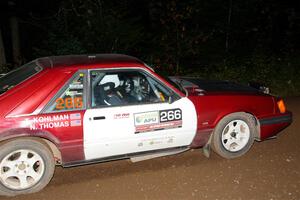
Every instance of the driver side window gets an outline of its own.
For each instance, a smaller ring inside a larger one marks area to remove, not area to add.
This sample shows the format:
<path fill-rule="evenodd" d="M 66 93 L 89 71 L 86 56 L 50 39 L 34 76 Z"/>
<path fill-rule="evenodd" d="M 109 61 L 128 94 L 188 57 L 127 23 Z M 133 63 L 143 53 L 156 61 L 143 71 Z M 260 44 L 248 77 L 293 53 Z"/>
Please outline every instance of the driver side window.
<path fill-rule="evenodd" d="M 140 104 L 167 102 L 171 94 L 170 90 L 152 78 L 138 71 L 127 70 L 121 71 L 102 71 L 91 71 L 90 78 L 91 76 L 91 95 L 92 107 L 115 106 L 123 105 Z"/>

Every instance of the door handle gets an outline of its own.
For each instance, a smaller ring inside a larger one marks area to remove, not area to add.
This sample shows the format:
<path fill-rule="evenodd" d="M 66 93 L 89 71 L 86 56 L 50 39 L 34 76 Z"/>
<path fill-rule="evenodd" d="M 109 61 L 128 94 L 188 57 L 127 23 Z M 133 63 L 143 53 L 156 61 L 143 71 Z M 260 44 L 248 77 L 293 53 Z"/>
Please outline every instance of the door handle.
<path fill-rule="evenodd" d="M 93 117 L 93 120 L 104 120 L 105 118 L 105 116 L 96 116 L 98 117 Z"/>

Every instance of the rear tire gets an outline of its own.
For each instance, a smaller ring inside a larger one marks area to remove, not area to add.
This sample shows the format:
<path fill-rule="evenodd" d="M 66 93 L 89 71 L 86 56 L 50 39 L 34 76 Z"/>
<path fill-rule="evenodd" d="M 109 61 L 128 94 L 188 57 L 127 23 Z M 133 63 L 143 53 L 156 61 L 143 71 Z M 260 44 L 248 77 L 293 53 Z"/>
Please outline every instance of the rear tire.
<path fill-rule="evenodd" d="M 214 131 L 212 141 L 212 147 L 215 152 L 219 155 L 227 159 L 237 158 L 243 155 L 248 152 L 254 142 L 254 138 L 256 134 L 257 130 L 254 117 L 252 115 L 245 113 L 240 112 L 236 113 L 233 113 L 226 116 L 219 122 Z"/>
<path fill-rule="evenodd" d="M 44 188 L 49 182 L 53 176 L 55 167 L 55 163 L 53 155 L 50 149 L 45 145 L 35 140 L 25 139 L 17 139 L 6 143 L 0 146 L 0 195 L 9 196 L 13 196 L 17 195 L 37 192 Z"/>

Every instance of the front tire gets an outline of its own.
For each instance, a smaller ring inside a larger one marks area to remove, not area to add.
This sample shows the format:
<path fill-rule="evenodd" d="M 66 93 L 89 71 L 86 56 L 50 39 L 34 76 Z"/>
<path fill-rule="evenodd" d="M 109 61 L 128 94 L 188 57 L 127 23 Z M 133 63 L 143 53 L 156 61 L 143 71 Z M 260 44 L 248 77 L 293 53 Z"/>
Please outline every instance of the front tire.
<path fill-rule="evenodd" d="M 245 113 L 239 112 L 237 113 L 233 113 L 226 116 L 219 122 L 214 131 L 212 141 L 212 147 L 215 152 L 219 155 L 225 158 L 230 159 L 242 156 L 247 152 L 248 152 L 252 145 L 253 144 L 257 129 L 255 124 L 255 120 L 252 115 Z"/>
<path fill-rule="evenodd" d="M 50 149 L 45 145 L 35 140 L 27 139 L 18 139 L 7 142 L 0 146 L 0 195 L 9 196 L 13 196 L 21 194 L 33 193 L 38 191 L 45 187 L 49 182 L 54 174 L 55 164 L 54 158 L 52 153 Z"/>

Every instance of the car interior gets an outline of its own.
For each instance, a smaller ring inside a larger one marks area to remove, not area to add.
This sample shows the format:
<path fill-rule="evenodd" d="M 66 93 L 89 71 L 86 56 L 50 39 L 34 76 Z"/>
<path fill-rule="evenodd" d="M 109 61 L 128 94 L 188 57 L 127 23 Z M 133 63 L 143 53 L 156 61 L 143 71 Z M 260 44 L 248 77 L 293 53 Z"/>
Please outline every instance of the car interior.
<path fill-rule="evenodd" d="M 130 104 L 149 103 L 164 102 L 170 95 L 169 90 L 159 84 L 154 80 L 150 77 L 148 77 L 141 73 L 134 71 L 107 72 L 93 71 L 91 75 L 92 95 L 92 107 L 107 106 L 114 106 Z"/>

